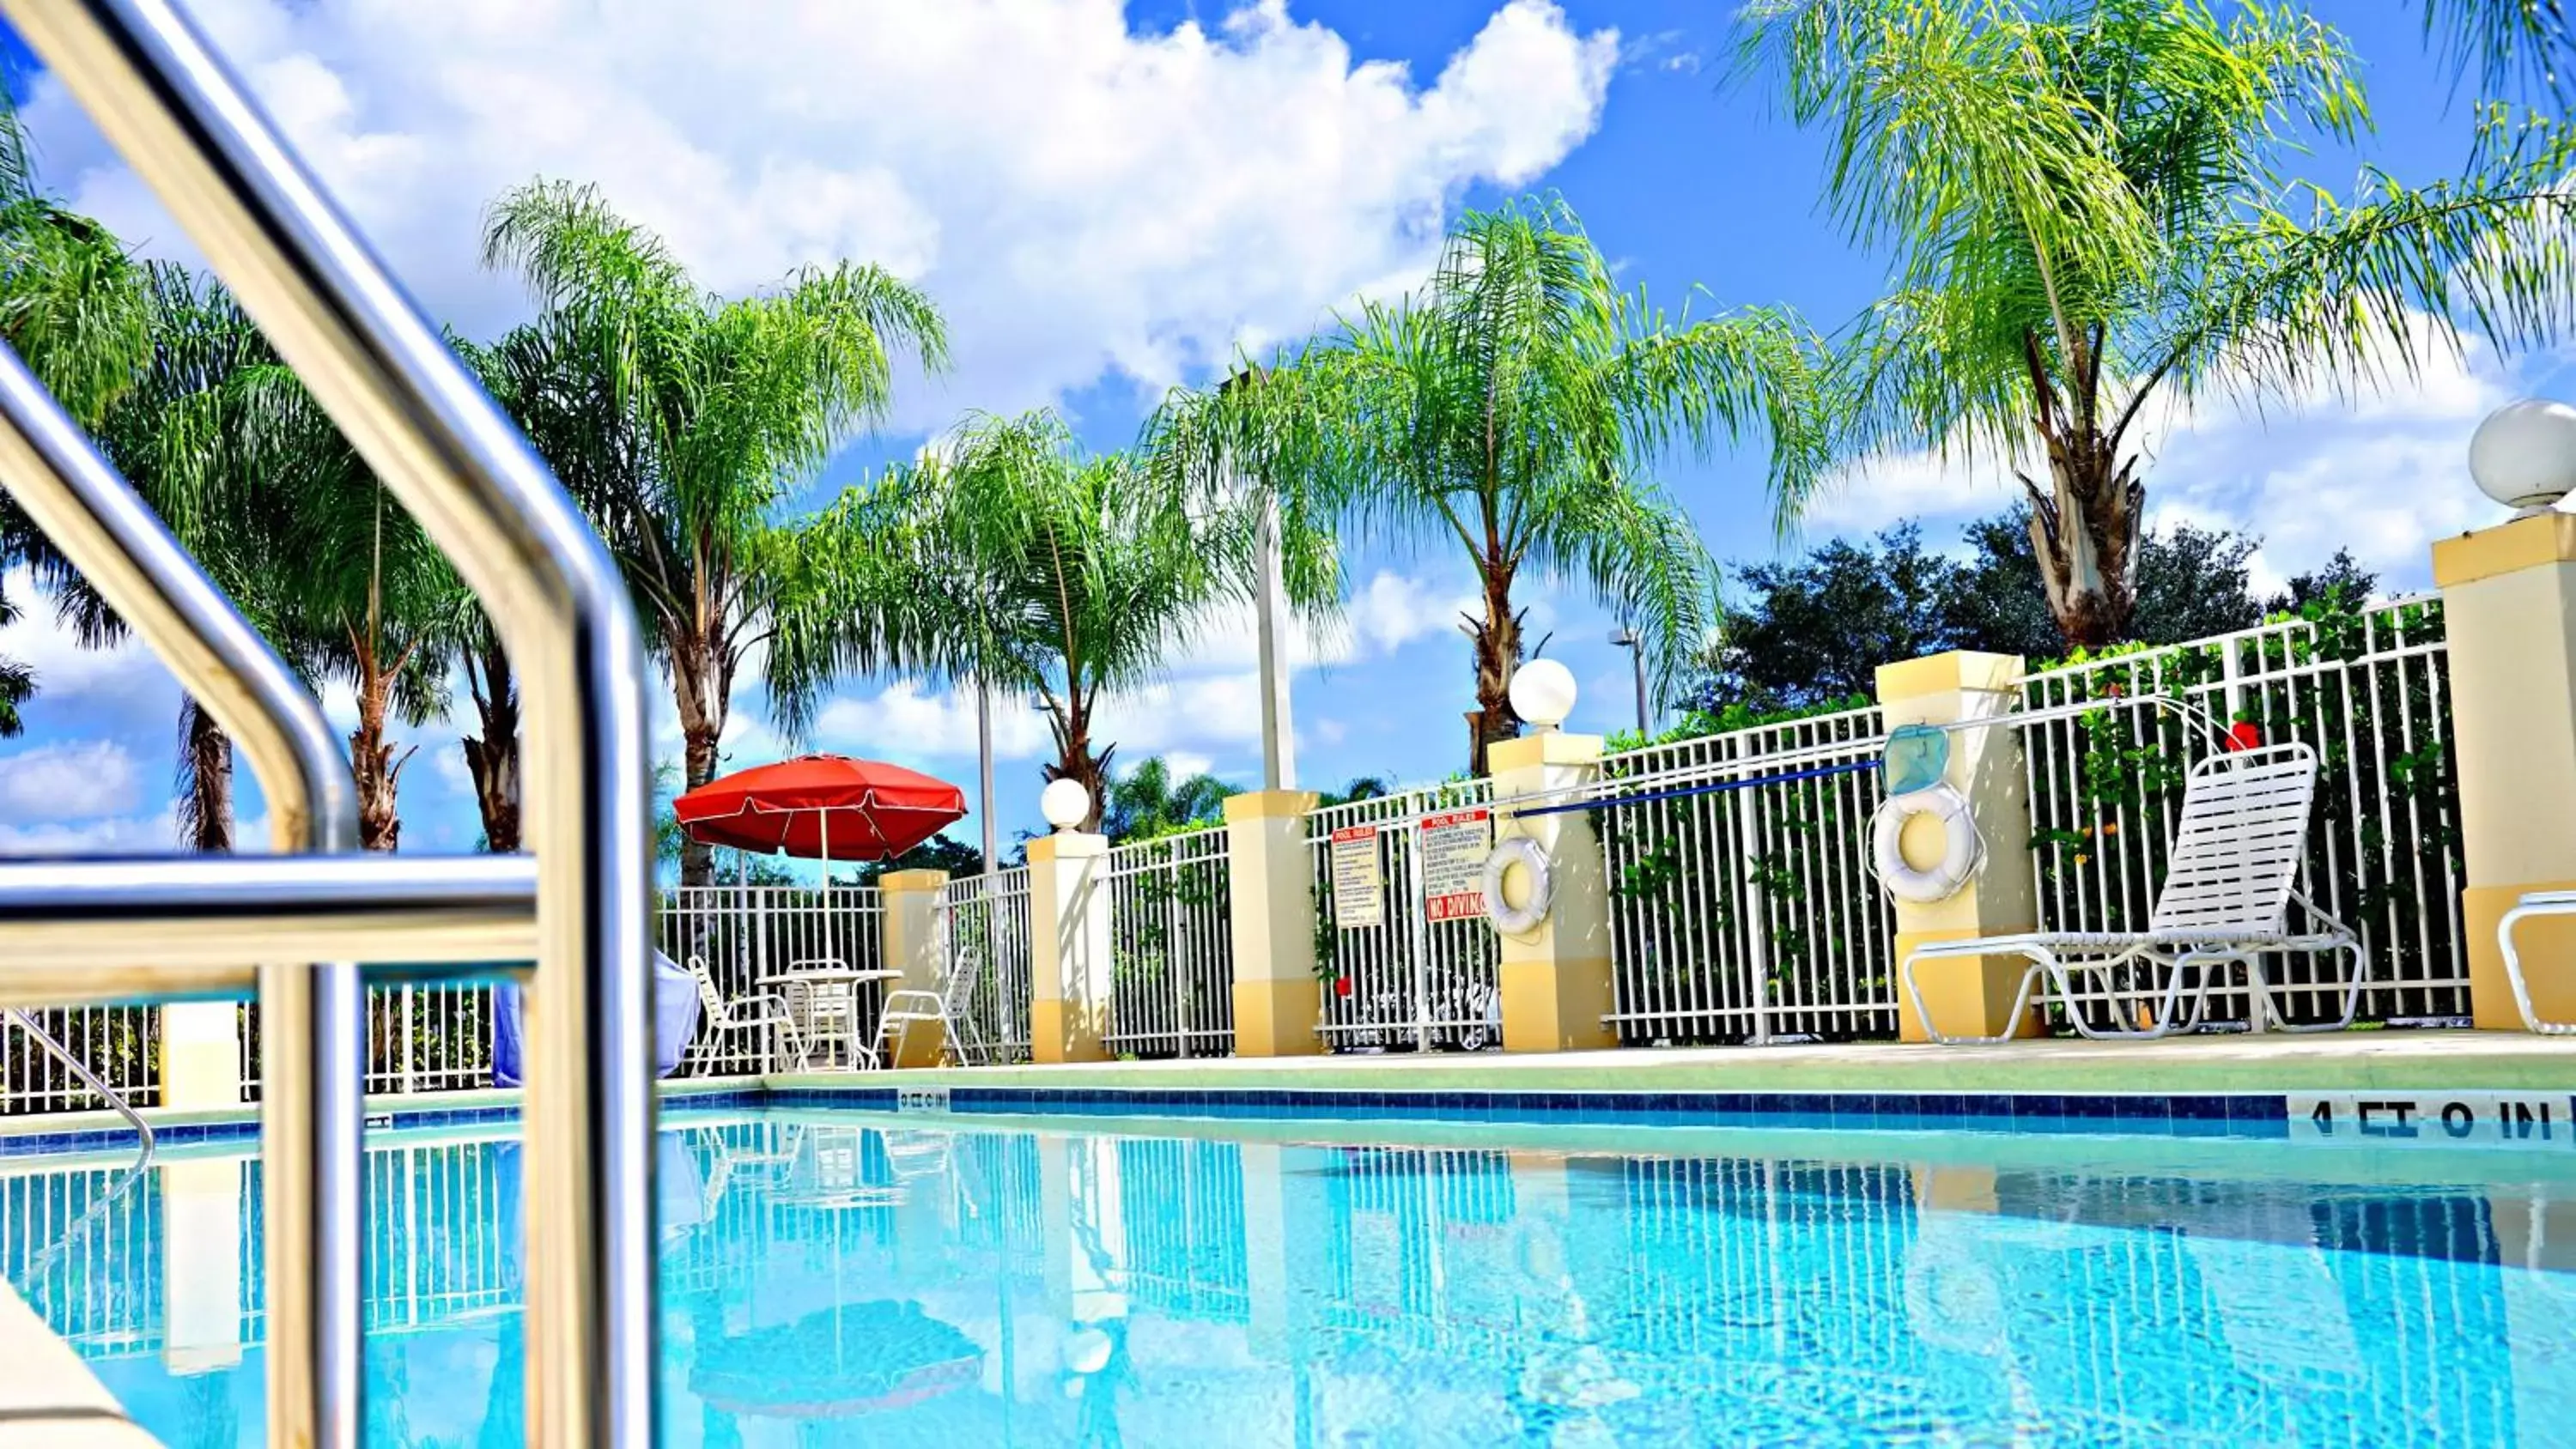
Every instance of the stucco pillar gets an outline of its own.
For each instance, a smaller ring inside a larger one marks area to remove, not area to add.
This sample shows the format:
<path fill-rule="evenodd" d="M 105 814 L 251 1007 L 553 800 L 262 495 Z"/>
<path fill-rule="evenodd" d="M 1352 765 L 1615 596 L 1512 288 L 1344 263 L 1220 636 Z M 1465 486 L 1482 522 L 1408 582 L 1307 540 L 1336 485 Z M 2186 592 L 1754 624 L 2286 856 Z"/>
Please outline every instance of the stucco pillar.
<path fill-rule="evenodd" d="M 2524 1025 L 2503 969 L 2496 931 L 2500 916 L 2527 890 L 2576 889 L 2576 754 L 2576 516 L 2552 512 L 2434 543 L 2433 572 L 2443 597 L 2449 656 L 2452 720 L 2466 876 L 2462 900 L 2475 1024 L 2482 1028 L 2520 1030 Z M 2522 923 L 2515 936 L 2537 1011 L 2545 1021 L 2576 1021 L 2576 917 L 2548 917 Z"/>
<path fill-rule="evenodd" d="M 937 992 L 944 988 L 948 961 L 938 901 L 949 876 L 940 870 L 908 870 L 887 873 L 879 879 L 883 967 L 904 973 L 886 989 Z M 934 1021 L 902 1023 L 898 1037 L 878 1043 L 891 1067 L 940 1066 L 946 1049 L 944 1025 Z"/>
<path fill-rule="evenodd" d="M 172 1003 L 161 1007 L 161 1104 L 166 1107 L 194 1109 L 238 1107 L 241 1103 L 241 1049 L 238 1004 L 230 1001 Z"/>
<path fill-rule="evenodd" d="M 1553 899 L 1546 918 L 1528 935 L 1501 938 L 1500 983 L 1503 1046 L 1506 1051 L 1560 1051 L 1615 1046 L 1615 1033 L 1602 1019 L 1614 1009 L 1606 869 L 1602 849 L 1588 813 L 1580 810 L 1520 817 L 1498 808 L 1495 830 L 1497 842 L 1517 836 L 1534 840 L 1549 860 Z M 1489 746 L 1488 757 L 1496 798 L 1546 794 L 1555 802 L 1600 778 L 1601 737 L 1545 731 Z M 1502 882 L 1507 904 L 1522 905 L 1529 884 L 1516 868 Z"/>
<path fill-rule="evenodd" d="M 1985 863 L 1957 895 L 1932 905 L 1896 902 L 1895 965 L 1901 970 L 1907 952 L 1922 944 L 2029 931 L 2037 927 L 2035 879 L 2029 850 L 2030 816 L 2022 732 L 2009 726 L 1951 732 L 1945 781 L 1966 799 L 1986 845 Z M 2006 715 L 2016 709 L 2024 665 L 2019 656 L 1957 651 L 1878 667 L 1876 688 L 1886 726 L 1948 723 Z M 2017 955 L 1925 961 L 1916 969 L 1926 1009 L 1948 1034 L 1968 1035 L 2037 1035 L 2040 1017 L 2033 1008 L 2017 1024 L 2006 1021 L 2028 960 Z M 1927 815 L 1910 821 L 1900 843 L 1908 864 L 1926 869 L 1938 864 L 1943 848 L 1940 823 Z M 1891 984 L 1898 1002 L 1902 1040 L 1930 1039 L 1900 978 Z"/>
<path fill-rule="evenodd" d="M 1232 991 L 1235 1055 L 1253 1057 L 1319 1054 L 1324 1049 L 1316 1029 L 1321 1013 L 1321 985 L 1316 976 L 1314 883 L 1306 820 L 1317 804 L 1316 794 L 1291 790 L 1267 790 L 1230 796 L 1223 804 L 1229 848 L 1230 935 L 1234 968 Z"/>
<path fill-rule="evenodd" d="M 1103 1043 L 1111 1002 L 1112 960 L 1105 836 L 1061 830 L 1029 843 L 1032 1000 L 1031 1007 L 1032 1059 L 1039 1063 L 1104 1060 L 1107 1054 Z"/>

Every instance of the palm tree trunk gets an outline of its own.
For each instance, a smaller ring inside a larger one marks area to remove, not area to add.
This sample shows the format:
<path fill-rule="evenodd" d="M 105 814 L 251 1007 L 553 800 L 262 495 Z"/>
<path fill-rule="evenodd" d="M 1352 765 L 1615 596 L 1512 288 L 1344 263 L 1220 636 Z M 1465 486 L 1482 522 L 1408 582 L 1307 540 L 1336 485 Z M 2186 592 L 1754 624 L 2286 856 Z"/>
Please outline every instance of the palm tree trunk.
<path fill-rule="evenodd" d="M 464 663 L 482 734 L 463 738 L 462 745 L 481 817 L 486 851 L 511 854 L 521 849 L 519 709 L 511 666 L 497 639 L 487 635 L 478 649 L 466 653 Z"/>
<path fill-rule="evenodd" d="M 201 853 L 228 853 L 233 847 L 232 785 L 234 766 L 232 743 L 214 719 L 192 697 L 183 700 L 176 778 L 177 813 L 180 829 L 191 850 Z"/>
<path fill-rule="evenodd" d="M 718 768 L 720 740 L 724 723 L 724 702 L 713 686 L 717 676 L 712 651 L 704 639 L 675 632 L 669 644 L 672 683 L 684 739 L 683 790 L 693 790 L 712 781 Z M 681 884 L 687 888 L 713 884 L 713 849 L 683 834 L 681 845 Z"/>
<path fill-rule="evenodd" d="M 358 807 L 360 844 L 364 850 L 390 852 L 398 849 L 401 824 L 398 807 L 398 777 L 411 752 L 406 750 L 397 758 L 395 745 L 385 737 L 394 681 L 392 672 L 378 667 L 378 656 L 369 648 L 359 654 L 358 723 L 349 740 Z"/>
<path fill-rule="evenodd" d="M 2144 488 L 2134 477 L 2135 459 L 2120 460 L 2115 441 L 2090 430 L 2043 433 L 2048 453 L 2051 488 L 2045 493 L 2026 476 L 2021 479 L 2032 502 L 2029 527 L 2051 613 L 2068 648 L 2096 649 L 2124 640 L 2133 614 Z"/>
<path fill-rule="evenodd" d="M 1090 802 L 1089 812 L 1077 828 L 1088 833 L 1101 829 L 1111 759 L 1115 751 L 1114 744 L 1095 755 L 1089 749 L 1087 710 L 1077 699 L 1066 712 L 1051 716 L 1051 725 L 1059 750 L 1058 761 L 1044 767 L 1043 774 L 1050 783 L 1058 779 L 1071 779 L 1082 785 Z"/>
<path fill-rule="evenodd" d="M 410 752 L 397 759 L 394 745 L 384 738 L 384 720 L 381 708 L 371 711 L 362 705 L 360 723 L 349 739 L 358 801 L 360 845 L 368 851 L 392 852 L 398 849 L 401 822 L 398 807 L 398 775 Z"/>
<path fill-rule="evenodd" d="M 1511 678 L 1523 659 L 1522 614 L 1512 607 L 1510 595 L 1512 576 L 1507 570 L 1493 569 L 1486 573 L 1484 614 L 1482 619 L 1468 619 L 1464 627 L 1471 640 L 1476 673 L 1477 710 L 1467 716 L 1470 734 L 1470 773 L 1480 777 L 1487 774 L 1487 751 L 1492 743 L 1518 737 L 1522 723 L 1510 704 L 1508 695 Z"/>

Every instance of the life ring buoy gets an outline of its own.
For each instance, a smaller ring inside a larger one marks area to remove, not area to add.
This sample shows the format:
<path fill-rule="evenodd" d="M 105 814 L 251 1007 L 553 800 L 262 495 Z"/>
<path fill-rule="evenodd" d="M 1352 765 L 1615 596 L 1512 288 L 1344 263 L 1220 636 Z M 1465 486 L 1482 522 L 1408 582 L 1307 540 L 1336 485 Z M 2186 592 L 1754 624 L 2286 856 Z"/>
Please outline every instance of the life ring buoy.
<path fill-rule="evenodd" d="M 1897 899 L 1927 905 L 1948 899 L 1961 891 L 1983 862 L 1984 845 L 1967 800 L 1954 789 L 1944 784 L 1887 798 L 1873 818 L 1872 865 L 1884 888 Z M 1901 841 L 1908 821 L 1920 814 L 1932 814 L 1944 827 L 1944 852 L 1939 864 L 1929 869 L 1915 868 L 1905 859 Z"/>
<path fill-rule="evenodd" d="M 1537 841 L 1523 836 L 1501 840 L 1490 853 L 1483 868 L 1481 886 L 1488 923 L 1500 934 L 1523 937 L 1535 930 L 1545 919 L 1552 903 L 1552 873 L 1549 859 Z M 1507 874 L 1514 863 L 1523 867 L 1529 875 L 1529 893 L 1520 906 L 1510 905 L 1503 891 Z"/>

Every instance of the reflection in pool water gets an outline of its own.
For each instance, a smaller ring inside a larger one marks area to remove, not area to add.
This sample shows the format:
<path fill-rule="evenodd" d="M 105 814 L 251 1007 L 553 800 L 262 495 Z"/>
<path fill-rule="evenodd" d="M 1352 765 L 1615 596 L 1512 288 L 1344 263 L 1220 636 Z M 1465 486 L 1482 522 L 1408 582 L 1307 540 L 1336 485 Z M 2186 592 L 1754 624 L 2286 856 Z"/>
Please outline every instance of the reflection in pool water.
<path fill-rule="evenodd" d="M 1332 1123 L 1295 1123 L 1293 1142 L 1120 1135 L 1109 1123 L 1031 1133 L 958 1120 L 801 1113 L 674 1118 L 663 1138 L 664 1440 L 672 1446 L 1658 1444 L 1681 1443 L 2576 1443 L 2576 1154 L 2322 1154 L 2265 1143 L 1801 1132 L 1594 1135 L 1454 1127 L 1415 1132 L 1443 1146 L 1334 1145 Z M 146 1425 L 178 1449 L 259 1444 L 258 1167 L 237 1156 L 160 1163 L 142 1187 L 82 1222 L 118 1169 L 89 1166 L 0 1177 L 0 1264 Z M 516 1141 L 388 1138 L 370 1152 L 369 1444 L 469 1449 L 520 1444 Z"/>

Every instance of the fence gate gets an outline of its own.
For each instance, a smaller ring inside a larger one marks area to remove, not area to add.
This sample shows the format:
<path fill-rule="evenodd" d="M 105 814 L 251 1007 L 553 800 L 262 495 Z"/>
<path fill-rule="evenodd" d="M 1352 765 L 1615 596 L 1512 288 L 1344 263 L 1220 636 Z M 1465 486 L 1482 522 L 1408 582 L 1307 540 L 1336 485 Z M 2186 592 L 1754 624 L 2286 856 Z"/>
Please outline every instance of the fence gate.
<path fill-rule="evenodd" d="M 1490 781 L 1477 780 L 1327 808 L 1308 816 L 1317 923 L 1317 964 L 1325 985 L 1318 1031 L 1332 1051 L 1490 1050 L 1500 1048 L 1499 944 L 1482 916 L 1434 921 L 1428 909 L 1420 844 L 1424 818 L 1487 806 L 1492 798 Z M 1337 833 L 1347 853 L 1356 840 L 1376 866 L 1375 919 L 1361 913 L 1346 921 L 1336 903 L 1334 852 Z"/>
<path fill-rule="evenodd" d="M 971 970 L 975 976 L 966 1012 L 990 1061 L 1023 1062 L 1030 1059 L 1031 950 L 1030 877 L 1026 866 L 950 881 L 941 889 L 939 925 L 949 971 Z"/>

